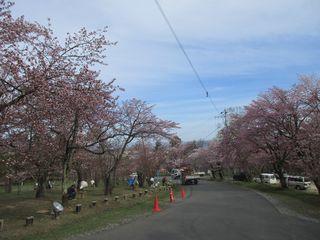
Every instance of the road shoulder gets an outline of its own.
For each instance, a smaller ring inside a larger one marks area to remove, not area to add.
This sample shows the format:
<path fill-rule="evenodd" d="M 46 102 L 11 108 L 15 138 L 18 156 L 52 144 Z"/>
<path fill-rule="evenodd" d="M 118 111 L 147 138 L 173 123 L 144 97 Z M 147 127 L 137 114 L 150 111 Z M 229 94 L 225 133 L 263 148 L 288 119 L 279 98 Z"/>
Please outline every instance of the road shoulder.
<path fill-rule="evenodd" d="M 293 209 L 287 206 L 284 202 L 277 198 L 269 194 L 255 189 L 250 187 L 239 184 L 236 184 L 231 181 L 228 181 L 228 183 L 247 189 L 253 192 L 254 192 L 268 201 L 280 214 L 288 216 L 297 218 L 301 220 L 308 221 L 316 223 L 320 223 L 320 220 L 316 218 L 299 213 Z"/>

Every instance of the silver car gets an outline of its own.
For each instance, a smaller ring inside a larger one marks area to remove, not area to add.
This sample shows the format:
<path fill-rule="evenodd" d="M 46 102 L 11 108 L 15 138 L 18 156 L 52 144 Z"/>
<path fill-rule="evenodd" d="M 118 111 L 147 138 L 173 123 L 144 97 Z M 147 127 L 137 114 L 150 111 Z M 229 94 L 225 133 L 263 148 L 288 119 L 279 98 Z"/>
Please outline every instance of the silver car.
<path fill-rule="evenodd" d="M 301 176 L 288 176 L 287 178 L 288 186 L 290 187 L 294 187 L 296 189 L 300 190 L 304 190 L 310 187 L 311 186 L 311 182 L 310 178 Z"/>

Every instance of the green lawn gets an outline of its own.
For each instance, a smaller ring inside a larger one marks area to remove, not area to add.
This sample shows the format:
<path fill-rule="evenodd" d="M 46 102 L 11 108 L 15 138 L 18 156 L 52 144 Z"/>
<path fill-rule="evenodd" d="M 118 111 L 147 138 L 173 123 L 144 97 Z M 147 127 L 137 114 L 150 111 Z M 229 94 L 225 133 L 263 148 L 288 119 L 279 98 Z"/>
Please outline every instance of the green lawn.
<path fill-rule="evenodd" d="M 149 193 L 140 197 L 138 193 L 145 190 L 136 188 L 136 198 L 132 198 L 132 191 L 123 184 L 116 188 L 112 197 L 110 197 L 107 205 L 104 201 L 104 198 L 102 186 L 97 188 L 89 188 L 86 192 L 84 198 L 78 198 L 69 202 L 69 206 L 65 208 L 63 215 L 57 220 L 52 219 L 48 211 L 50 211 L 53 200 L 60 200 L 60 188 L 56 187 L 53 191 L 47 191 L 45 199 L 35 199 L 32 185 L 25 185 L 19 195 L 15 189 L 13 193 L 7 194 L 1 188 L 0 197 L 0 219 L 5 219 L 5 227 L 3 232 L 0 232 L 0 239 L 37 239 L 41 240 L 52 239 L 62 239 L 68 236 L 104 228 L 113 223 L 118 223 L 125 219 L 138 215 L 147 213 L 151 213 L 155 193 Z M 169 202 L 167 191 L 159 191 L 158 195 L 162 206 Z M 35 216 L 34 226 L 24 227 L 26 216 Z M 80 214 L 76 214 L 74 210 L 77 203 L 82 203 L 82 210 Z M 97 207 L 90 206 L 92 201 L 97 201 Z M 119 195 L 120 201 L 116 202 L 113 197 Z M 123 195 L 127 195 L 127 199 L 123 200 Z"/>
<path fill-rule="evenodd" d="M 263 184 L 259 183 L 249 182 L 239 182 L 235 181 L 232 183 L 245 187 L 250 188 L 269 195 L 279 201 L 289 209 L 293 210 L 299 214 L 309 217 L 316 218 L 320 220 L 320 197 L 318 193 L 314 189 L 304 190 L 296 190 L 291 188 L 287 189 L 283 189 L 278 185 Z"/>

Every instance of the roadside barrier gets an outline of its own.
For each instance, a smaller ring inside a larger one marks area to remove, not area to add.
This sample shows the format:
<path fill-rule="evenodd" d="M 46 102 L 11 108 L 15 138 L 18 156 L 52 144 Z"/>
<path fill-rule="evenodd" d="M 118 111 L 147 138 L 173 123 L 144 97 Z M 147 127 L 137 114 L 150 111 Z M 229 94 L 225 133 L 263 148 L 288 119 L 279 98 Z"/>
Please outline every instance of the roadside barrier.
<path fill-rule="evenodd" d="M 186 196 L 186 195 L 185 191 L 183 187 L 181 187 L 181 197 L 183 200 Z"/>
<path fill-rule="evenodd" d="M 132 198 L 135 198 L 145 196 L 143 195 L 148 196 L 150 195 L 151 199 L 154 194 L 155 194 L 153 207 L 152 210 L 154 212 L 159 212 L 162 210 L 159 206 L 159 201 L 157 192 L 160 191 L 158 192 L 164 191 L 164 195 L 166 191 L 170 191 L 169 192 L 170 203 L 174 203 L 175 199 L 174 195 L 173 188 L 168 186 L 160 186 L 154 189 L 150 188 L 151 189 L 144 189 L 138 192 L 133 192 L 131 195 Z M 120 196 L 114 196 L 114 201 L 117 202 L 121 202 L 121 199 L 126 200 L 130 199 L 130 194 L 123 194 L 120 200 Z M 34 216 L 30 216 L 25 219 L 25 226 L 32 226 L 34 222 Z M 82 208 L 82 204 L 76 204 L 75 207 L 75 213 L 78 214 L 83 210 Z M 181 187 L 180 190 L 182 199 L 185 199 L 186 195 L 186 193 L 183 187 Z M 99 205 L 97 201 L 92 201 L 89 203 L 89 207 L 97 207 L 97 205 Z M 2 231 L 4 227 L 4 219 L 0 219 L 0 231 Z M 109 201 L 108 197 L 105 197 L 103 201 L 106 205 Z M 57 217 L 53 218 L 57 220 Z"/>
<path fill-rule="evenodd" d="M 173 190 L 172 192 L 172 188 L 170 188 L 170 192 L 169 195 L 170 199 L 170 203 L 171 203 L 175 202 Z"/>
<path fill-rule="evenodd" d="M 159 206 L 159 203 L 157 195 L 156 194 L 154 201 L 153 212 L 160 212 L 161 210 Z"/>

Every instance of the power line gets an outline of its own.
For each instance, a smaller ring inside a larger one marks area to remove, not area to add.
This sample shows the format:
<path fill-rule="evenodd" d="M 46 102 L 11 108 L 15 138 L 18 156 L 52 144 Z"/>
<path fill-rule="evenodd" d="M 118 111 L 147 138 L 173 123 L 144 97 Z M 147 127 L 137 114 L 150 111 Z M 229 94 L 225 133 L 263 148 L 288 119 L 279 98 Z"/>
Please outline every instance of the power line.
<path fill-rule="evenodd" d="M 205 137 L 206 140 L 210 135 L 211 135 L 217 131 L 220 127 L 219 126 L 216 128 Z"/>
<path fill-rule="evenodd" d="M 209 94 L 209 92 L 205 86 L 198 72 L 194 66 L 190 58 L 184 48 L 175 31 L 165 13 L 158 0 L 154 0 L 160 12 L 168 26 L 176 41 L 178 45 L 186 59 L 195 75 L 201 86 L 205 92 L 207 98 L 209 98 L 210 102 L 216 111 L 219 112 L 212 98 Z"/>

